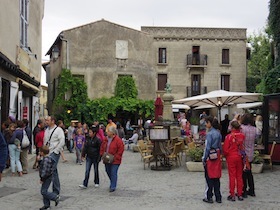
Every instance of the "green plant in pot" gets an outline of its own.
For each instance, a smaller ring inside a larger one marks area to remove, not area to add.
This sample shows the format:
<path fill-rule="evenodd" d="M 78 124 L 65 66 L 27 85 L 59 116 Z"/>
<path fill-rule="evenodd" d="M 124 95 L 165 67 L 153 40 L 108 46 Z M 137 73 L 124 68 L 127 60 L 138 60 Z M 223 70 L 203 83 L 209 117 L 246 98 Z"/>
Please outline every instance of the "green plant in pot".
<path fill-rule="evenodd" d="M 189 154 L 192 161 L 197 162 L 201 162 L 202 160 L 203 152 L 204 152 L 202 148 L 197 147 L 189 149 Z"/>
<path fill-rule="evenodd" d="M 193 125 L 199 125 L 199 123 L 200 119 L 197 117 L 191 117 L 190 120 L 190 124 Z"/>
<path fill-rule="evenodd" d="M 259 151 L 254 151 L 253 158 L 253 162 L 251 163 L 256 164 L 260 164 L 264 162 L 263 158 L 259 156 L 261 155 L 260 154 Z"/>

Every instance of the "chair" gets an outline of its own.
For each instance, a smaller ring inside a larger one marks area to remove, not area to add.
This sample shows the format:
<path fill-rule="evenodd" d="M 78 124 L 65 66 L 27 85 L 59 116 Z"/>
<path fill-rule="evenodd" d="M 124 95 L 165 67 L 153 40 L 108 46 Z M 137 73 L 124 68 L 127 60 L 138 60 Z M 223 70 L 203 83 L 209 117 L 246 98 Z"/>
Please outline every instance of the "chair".
<path fill-rule="evenodd" d="M 272 157 L 276 143 L 276 141 L 273 141 L 272 148 L 271 146 L 270 154 L 260 154 L 260 157 L 264 159 L 264 160 L 268 160 L 269 162 L 269 164 L 271 168 L 272 171 L 273 167 L 272 162 Z"/>
<path fill-rule="evenodd" d="M 181 146 L 181 159 L 182 161 L 183 154 L 184 152 L 187 157 L 188 148 L 185 144 L 183 140 Z"/>
<path fill-rule="evenodd" d="M 180 166 L 181 164 L 179 153 L 181 152 L 181 144 L 184 142 L 177 142 L 179 143 L 175 143 L 173 150 L 173 152 L 169 155 L 167 157 L 169 160 L 174 161 L 172 160 L 176 161 L 176 166 L 178 166 L 178 162 Z"/>
<path fill-rule="evenodd" d="M 143 160 L 144 166 L 144 171 L 145 169 L 145 164 L 148 163 L 148 167 L 150 167 L 150 163 L 153 157 L 154 156 L 150 154 L 148 155 L 143 152 L 141 147 L 138 145 L 137 146 L 139 151 L 141 155 L 141 160 Z"/>

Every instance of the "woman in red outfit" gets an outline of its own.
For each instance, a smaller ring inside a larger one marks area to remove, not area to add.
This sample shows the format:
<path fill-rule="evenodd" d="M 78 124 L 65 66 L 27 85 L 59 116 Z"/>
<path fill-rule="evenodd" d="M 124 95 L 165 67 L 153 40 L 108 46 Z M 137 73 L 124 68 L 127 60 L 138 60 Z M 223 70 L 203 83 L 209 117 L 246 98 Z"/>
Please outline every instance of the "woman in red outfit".
<path fill-rule="evenodd" d="M 238 200 L 242 201 L 243 199 L 242 195 L 243 187 L 243 181 L 242 177 L 243 171 L 244 166 L 242 156 L 240 152 L 240 150 L 244 150 L 244 148 L 243 143 L 245 138 L 244 134 L 240 132 L 240 125 L 237 121 L 233 121 L 232 123 L 231 121 L 232 130 L 231 128 L 231 133 L 227 135 L 224 143 L 223 150 L 224 155 L 226 158 L 228 168 L 229 180 L 230 195 L 228 196 L 228 200 L 233 201 L 235 201 L 235 187 L 237 187 L 237 194 Z"/>

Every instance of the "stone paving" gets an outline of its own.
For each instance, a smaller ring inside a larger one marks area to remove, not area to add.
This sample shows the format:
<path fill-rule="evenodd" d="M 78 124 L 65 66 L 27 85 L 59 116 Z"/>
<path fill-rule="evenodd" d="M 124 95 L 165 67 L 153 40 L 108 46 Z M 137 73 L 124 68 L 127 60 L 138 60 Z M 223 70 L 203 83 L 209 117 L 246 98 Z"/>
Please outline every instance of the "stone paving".
<path fill-rule="evenodd" d="M 272 173 L 267 166 L 262 174 L 254 174 L 256 189 L 256 198 L 250 197 L 242 201 L 231 202 L 226 200 L 228 193 L 228 178 L 227 171 L 223 169 L 223 175 L 221 179 L 221 190 L 223 197 L 223 203 L 208 204 L 201 201 L 204 195 L 205 181 L 203 172 L 188 172 L 185 165 L 175 168 L 170 171 L 154 171 L 149 169 L 143 170 L 143 164 L 140 160 L 140 154 L 129 151 L 125 151 L 122 164 L 119 169 L 118 189 L 113 193 L 109 193 L 109 181 L 104 169 L 103 163 L 100 163 L 100 187 L 95 189 L 93 181 L 93 171 L 91 174 L 89 186 L 86 190 L 79 189 L 78 185 L 82 183 L 84 177 L 85 165 L 75 165 L 75 153 L 70 154 L 65 150 L 65 155 L 69 162 L 65 163 L 59 162 L 59 172 L 61 184 L 61 201 L 56 208 L 52 202 L 52 209 L 80 209 L 84 210 L 97 209 L 111 210 L 124 209 L 145 209 L 176 210 L 187 209 L 202 210 L 211 208 L 221 210 L 233 209 L 276 210 L 280 209 L 279 191 L 280 181 L 280 166 L 274 166 Z M 38 209 L 43 206 L 42 197 L 40 194 L 40 188 L 38 172 L 30 168 L 30 173 L 21 177 L 11 177 L 8 170 L 0 183 L 0 210 L 29 210 Z"/>

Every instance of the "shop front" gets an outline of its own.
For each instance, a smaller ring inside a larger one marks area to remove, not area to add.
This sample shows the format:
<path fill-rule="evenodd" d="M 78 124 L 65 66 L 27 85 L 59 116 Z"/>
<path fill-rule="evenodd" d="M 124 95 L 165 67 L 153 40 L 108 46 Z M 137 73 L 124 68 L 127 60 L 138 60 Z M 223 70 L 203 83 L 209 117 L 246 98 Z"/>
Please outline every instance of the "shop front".
<path fill-rule="evenodd" d="M 263 140 L 265 148 L 265 153 L 269 155 L 271 148 L 273 141 L 276 141 L 276 145 L 272 156 L 272 161 L 275 162 L 280 163 L 280 93 L 276 93 L 278 94 L 265 95 L 264 97 L 263 112 Z"/>

